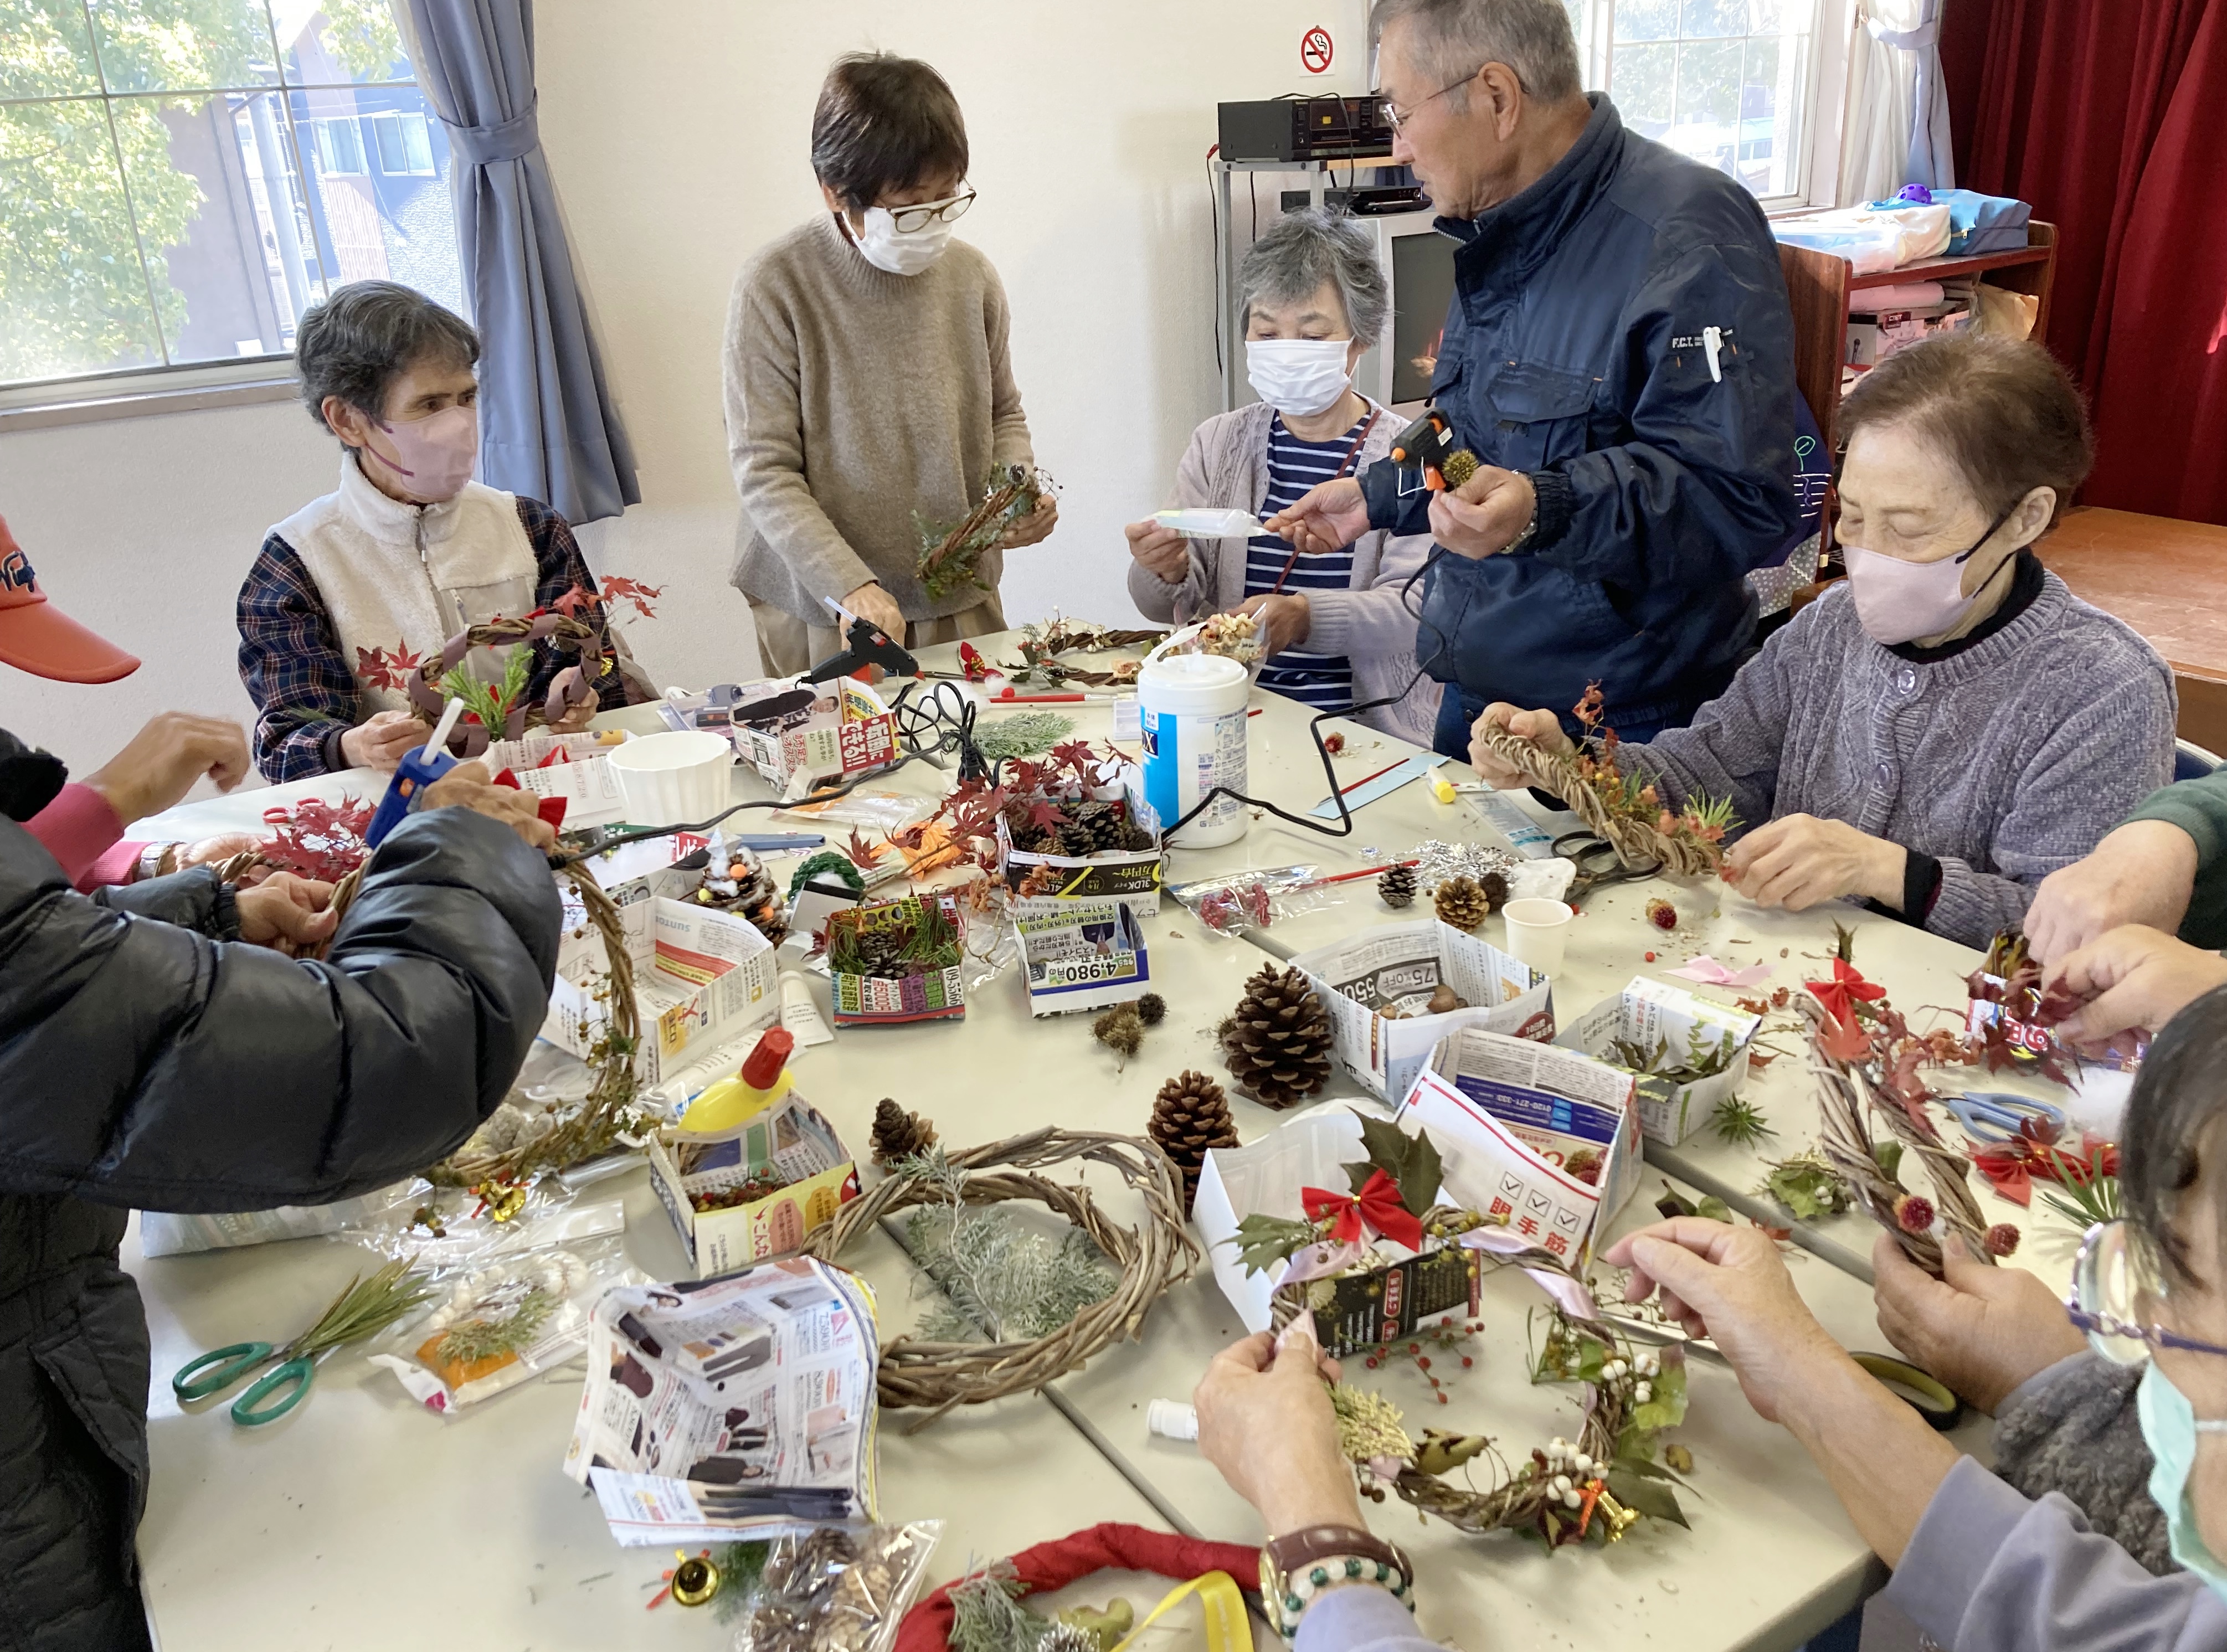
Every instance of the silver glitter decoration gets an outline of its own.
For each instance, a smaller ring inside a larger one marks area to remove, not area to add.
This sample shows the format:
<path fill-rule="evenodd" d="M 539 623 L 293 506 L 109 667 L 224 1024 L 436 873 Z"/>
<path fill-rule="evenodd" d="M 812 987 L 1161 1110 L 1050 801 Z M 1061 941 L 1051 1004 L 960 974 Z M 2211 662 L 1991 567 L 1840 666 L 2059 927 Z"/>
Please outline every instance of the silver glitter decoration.
<path fill-rule="evenodd" d="M 1518 857 L 1508 850 L 1493 845 L 1477 843 L 1452 844 L 1438 840 L 1424 840 L 1408 852 L 1419 862 L 1415 868 L 1420 892 L 1428 896 L 1439 884 L 1462 875 L 1478 879 L 1490 871 L 1509 876 L 1521 863 Z"/>

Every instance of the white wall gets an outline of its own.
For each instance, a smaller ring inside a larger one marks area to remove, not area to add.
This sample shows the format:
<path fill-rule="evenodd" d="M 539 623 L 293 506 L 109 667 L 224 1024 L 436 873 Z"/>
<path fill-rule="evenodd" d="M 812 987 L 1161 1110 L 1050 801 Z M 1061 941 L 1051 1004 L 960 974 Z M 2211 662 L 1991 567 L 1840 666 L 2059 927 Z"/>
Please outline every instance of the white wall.
<path fill-rule="evenodd" d="M 1217 100 L 1365 86 L 1364 0 L 1132 0 L 1111 9 L 1038 0 L 868 0 L 806 8 L 761 0 L 677 0 L 616 8 L 606 0 L 539 0 L 535 9 L 541 131 L 595 310 L 609 373 L 637 450 L 645 503 L 581 534 L 593 565 L 668 587 L 658 619 L 630 627 L 632 645 L 660 680 L 700 683 L 747 673 L 755 660 L 744 603 L 727 584 L 737 512 L 724 451 L 718 356 L 727 297 L 736 271 L 755 248 L 819 207 L 807 160 L 810 112 L 827 62 L 843 51 L 877 47 L 927 57 L 951 80 L 967 116 L 979 201 L 959 231 L 997 263 L 1013 304 L 1013 356 L 1040 462 L 1063 483 L 1061 528 L 1047 544 L 1008 557 L 1005 606 L 1016 621 L 1062 610 L 1117 622 L 1128 616 L 1120 525 L 1163 503 L 1184 439 L 1217 404 L 1207 161 Z M 161 705 L 246 712 L 233 668 L 232 598 L 265 528 L 331 485 L 332 449 L 297 405 L 278 404 L 0 436 L 0 506 L 51 591 L 149 662 L 124 685 L 80 690 L 0 675 L 0 723 L 91 766 Z M 1337 58 L 1328 76 L 1307 77 L 1298 61 L 1300 35 L 1318 22 L 1333 34 Z"/>

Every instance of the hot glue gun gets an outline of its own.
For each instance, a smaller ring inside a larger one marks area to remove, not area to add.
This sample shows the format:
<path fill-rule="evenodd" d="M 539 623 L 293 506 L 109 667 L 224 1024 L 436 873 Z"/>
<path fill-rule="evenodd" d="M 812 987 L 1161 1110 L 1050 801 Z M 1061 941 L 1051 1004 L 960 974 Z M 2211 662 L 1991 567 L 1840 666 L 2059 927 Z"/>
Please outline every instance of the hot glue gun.
<path fill-rule="evenodd" d="M 463 702 L 451 698 L 425 746 L 408 752 L 399 762 L 364 837 L 367 846 L 374 849 L 409 814 L 420 807 L 424 788 L 457 765 L 457 760 L 445 750 L 446 741 L 464 709 Z"/>

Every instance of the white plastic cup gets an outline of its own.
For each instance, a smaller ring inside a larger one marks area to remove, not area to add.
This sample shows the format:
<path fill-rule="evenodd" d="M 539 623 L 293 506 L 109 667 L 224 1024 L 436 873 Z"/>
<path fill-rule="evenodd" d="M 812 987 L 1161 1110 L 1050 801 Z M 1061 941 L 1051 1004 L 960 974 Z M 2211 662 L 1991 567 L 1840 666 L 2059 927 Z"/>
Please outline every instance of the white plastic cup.
<path fill-rule="evenodd" d="M 1165 830 L 1193 809 L 1217 786 L 1241 793 L 1247 786 L 1248 672 L 1238 661 L 1217 654 L 1154 653 L 1141 667 L 1137 682 L 1145 799 Z M 1166 843 L 1184 850 L 1227 845 L 1245 835 L 1250 823 L 1246 808 L 1235 796 L 1223 795 Z"/>
<path fill-rule="evenodd" d="M 1506 933 L 1506 950 L 1512 957 L 1551 977 L 1560 971 L 1563 960 L 1568 928 L 1574 914 L 1566 902 L 1540 898 L 1524 898 L 1508 901 L 1503 910 Z"/>
<path fill-rule="evenodd" d="M 701 730 L 659 732 L 639 736 L 611 749 L 606 760 L 617 781 L 628 824 L 647 827 L 682 826 L 710 820 L 730 805 L 734 749 L 727 737 Z"/>

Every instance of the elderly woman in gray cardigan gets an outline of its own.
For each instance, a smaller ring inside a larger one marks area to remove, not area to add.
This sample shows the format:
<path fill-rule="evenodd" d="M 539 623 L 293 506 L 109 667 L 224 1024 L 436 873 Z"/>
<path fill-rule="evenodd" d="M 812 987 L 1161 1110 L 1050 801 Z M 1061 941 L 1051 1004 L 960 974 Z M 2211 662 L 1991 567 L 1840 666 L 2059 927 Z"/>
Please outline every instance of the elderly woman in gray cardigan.
<path fill-rule="evenodd" d="M 1403 421 L 1352 387 L 1352 369 L 1382 330 L 1390 299 L 1369 233 L 1343 217 L 1310 208 L 1279 218 L 1254 242 L 1239 271 L 1248 377 L 1260 401 L 1205 420 L 1195 431 L 1177 472 L 1176 505 L 1241 509 L 1266 519 L 1320 482 L 1356 470 L 1386 454 Z M 1405 593 L 1432 548 L 1428 537 L 1372 533 L 1331 555 L 1299 557 L 1277 535 L 1191 539 L 1147 520 L 1125 528 L 1133 558 L 1127 579 L 1132 599 L 1148 619 L 1183 624 L 1218 610 L 1254 615 L 1268 649 L 1259 684 L 1327 711 L 1393 699 L 1360 716 L 1370 727 L 1429 746 L 1441 686 L 1417 674 L 1416 618 Z"/>
<path fill-rule="evenodd" d="M 1975 947 L 2020 923 L 2041 879 L 2082 858 L 2172 772 L 2176 705 L 2170 668 L 2132 629 L 2077 599 L 2031 550 L 2090 468 L 2093 446 L 2077 393 L 2061 367 L 2037 344 L 1956 335 L 1904 350 L 1872 370 L 1844 401 L 1840 536 L 1849 573 L 1774 635 L 1690 725 L 1621 749 L 1629 766 L 1650 775 L 1672 810 L 1693 798 L 1727 799 L 1745 828 L 1725 854 L 1724 880 L 1760 904 L 1794 909 L 1852 897 Z M 1560 750 L 1569 747 L 1554 713 L 1494 704 L 1477 719 Z M 1479 743 L 1471 755 L 1484 778 L 1507 788 L 1522 777 Z"/>

